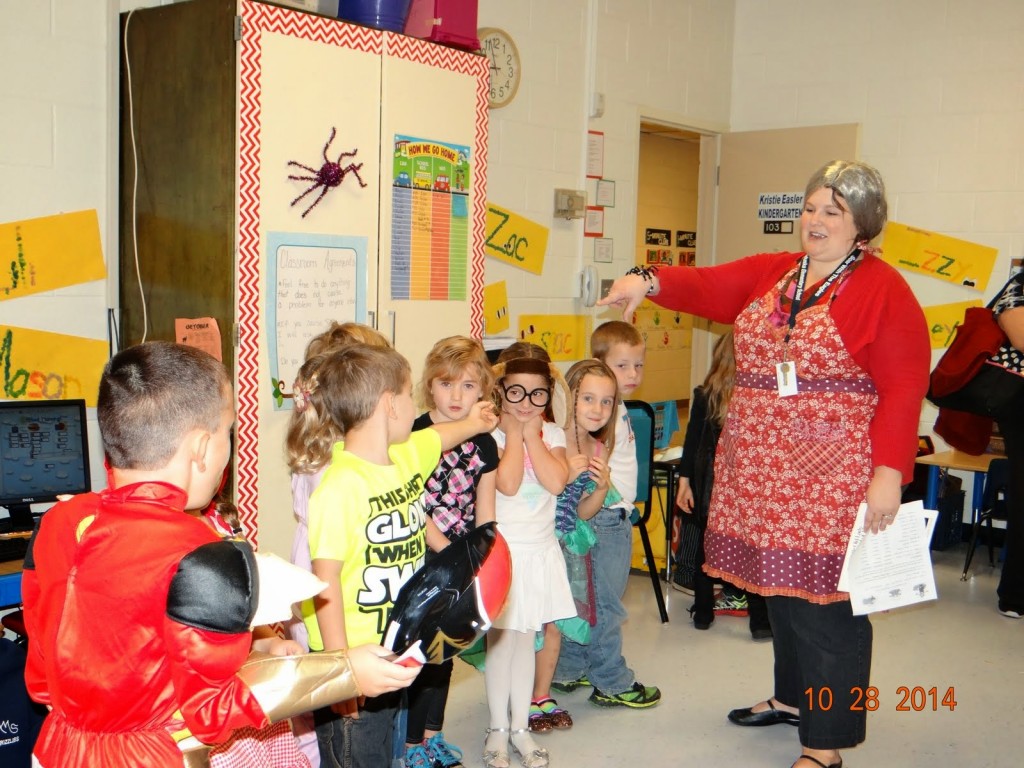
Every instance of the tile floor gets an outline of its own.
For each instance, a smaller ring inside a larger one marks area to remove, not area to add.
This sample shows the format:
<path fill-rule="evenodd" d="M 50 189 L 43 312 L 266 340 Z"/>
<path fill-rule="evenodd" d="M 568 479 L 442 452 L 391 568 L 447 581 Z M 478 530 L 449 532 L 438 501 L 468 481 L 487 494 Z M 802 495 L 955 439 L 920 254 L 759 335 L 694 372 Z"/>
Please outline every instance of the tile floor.
<path fill-rule="evenodd" d="M 879 690 L 879 709 L 869 715 L 867 742 L 843 754 L 846 768 L 979 768 L 1021 765 L 1019 730 L 1024 722 L 1024 620 L 1011 620 L 997 613 L 995 593 L 999 571 L 988 566 L 987 552 L 979 546 L 968 583 L 959 581 L 967 545 L 934 554 L 939 601 L 874 617 L 874 652 L 872 682 Z M 586 689 L 558 697 L 576 719 L 573 729 L 536 737 L 550 751 L 552 768 L 640 766 L 655 768 L 704 765 L 788 768 L 800 753 L 796 729 L 786 725 L 745 729 L 727 723 L 727 710 L 750 705 L 772 693 L 772 644 L 751 642 L 746 618 L 720 617 L 709 631 L 695 631 L 685 612 L 693 598 L 668 588 L 669 624 L 661 625 L 648 576 L 631 575 L 625 600 L 631 616 L 625 628 L 625 655 L 641 681 L 660 686 L 664 696 L 658 707 L 640 711 L 598 708 L 586 702 Z M 482 674 L 457 661 L 445 729 L 448 740 L 464 748 L 466 768 L 478 768 L 484 728 L 488 721 Z M 897 711 L 900 686 L 955 691 L 956 708 L 918 711 Z"/>

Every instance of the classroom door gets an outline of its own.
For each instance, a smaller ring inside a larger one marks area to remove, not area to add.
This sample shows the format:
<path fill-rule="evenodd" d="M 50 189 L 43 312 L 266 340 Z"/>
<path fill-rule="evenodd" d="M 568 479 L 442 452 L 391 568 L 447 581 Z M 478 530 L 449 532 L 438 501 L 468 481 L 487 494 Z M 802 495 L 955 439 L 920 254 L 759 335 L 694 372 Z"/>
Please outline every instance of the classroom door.
<path fill-rule="evenodd" d="M 807 180 L 816 169 L 832 159 L 857 159 L 859 146 L 859 125 L 845 124 L 722 134 L 719 146 L 719 171 L 713 263 L 718 264 L 756 253 L 799 250 L 799 205 L 787 204 L 782 196 L 791 193 L 803 193 Z"/>

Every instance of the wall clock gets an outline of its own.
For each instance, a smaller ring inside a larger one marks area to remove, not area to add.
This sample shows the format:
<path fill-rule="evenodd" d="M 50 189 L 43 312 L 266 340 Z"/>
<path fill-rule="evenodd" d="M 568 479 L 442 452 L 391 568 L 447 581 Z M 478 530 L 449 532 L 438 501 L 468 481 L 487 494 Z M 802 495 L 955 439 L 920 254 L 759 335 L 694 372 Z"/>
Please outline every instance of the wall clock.
<path fill-rule="evenodd" d="M 482 28 L 477 31 L 481 44 L 480 53 L 488 59 L 489 73 L 489 87 L 488 104 L 490 108 L 500 108 L 510 103 L 517 93 L 521 78 L 521 60 L 519 52 L 511 36 L 500 28 Z"/>

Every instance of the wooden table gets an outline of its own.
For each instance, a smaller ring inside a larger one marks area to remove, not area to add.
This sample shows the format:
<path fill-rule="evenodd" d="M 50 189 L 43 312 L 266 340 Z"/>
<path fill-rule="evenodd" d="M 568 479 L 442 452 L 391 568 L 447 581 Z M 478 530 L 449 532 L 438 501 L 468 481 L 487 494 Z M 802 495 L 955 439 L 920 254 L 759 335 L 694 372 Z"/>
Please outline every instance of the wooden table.
<path fill-rule="evenodd" d="M 950 450 L 917 457 L 916 463 L 928 466 L 929 470 L 927 487 L 924 502 L 925 509 L 937 509 L 940 470 L 944 468 L 948 470 L 970 471 L 974 473 L 974 485 L 972 499 L 972 523 L 976 512 L 981 507 L 985 477 L 992 459 L 1005 458 L 1005 455 L 988 453 L 976 456 L 955 450 Z"/>

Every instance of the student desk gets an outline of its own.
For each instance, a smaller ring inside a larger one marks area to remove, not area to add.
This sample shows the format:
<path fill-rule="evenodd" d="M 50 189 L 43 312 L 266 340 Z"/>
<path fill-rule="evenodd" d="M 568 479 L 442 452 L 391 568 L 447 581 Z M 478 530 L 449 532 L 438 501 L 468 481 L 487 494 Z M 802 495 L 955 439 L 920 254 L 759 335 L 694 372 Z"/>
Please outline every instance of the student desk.
<path fill-rule="evenodd" d="M 974 473 L 972 501 L 972 523 L 980 510 L 983 498 L 985 478 L 992 459 L 1006 458 L 1000 454 L 992 454 L 988 453 L 976 456 L 953 450 L 920 456 L 916 459 L 916 463 L 928 466 L 928 479 L 924 502 L 925 508 L 935 510 L 937 506 L 940 469 L 970 471 Z"/>
<path fill-rule="evenodd" d="M 926 509 L 936 510 L 940 480 L 940 469 L 950 470 L 969 471 L 974 473 L 970 523 L 973 527 L 982 509 L 985 482 L 990 463 L 995 459 L 1005 457 L 1000 454 L 987 453 L 977 456 L 954 450 L 920 456 L 916 459 L 917 463 L 928 467 L 928 478 L 925 495 L 924 504 Z M 967 580 L 966 564 L 961 580 Z"/>

